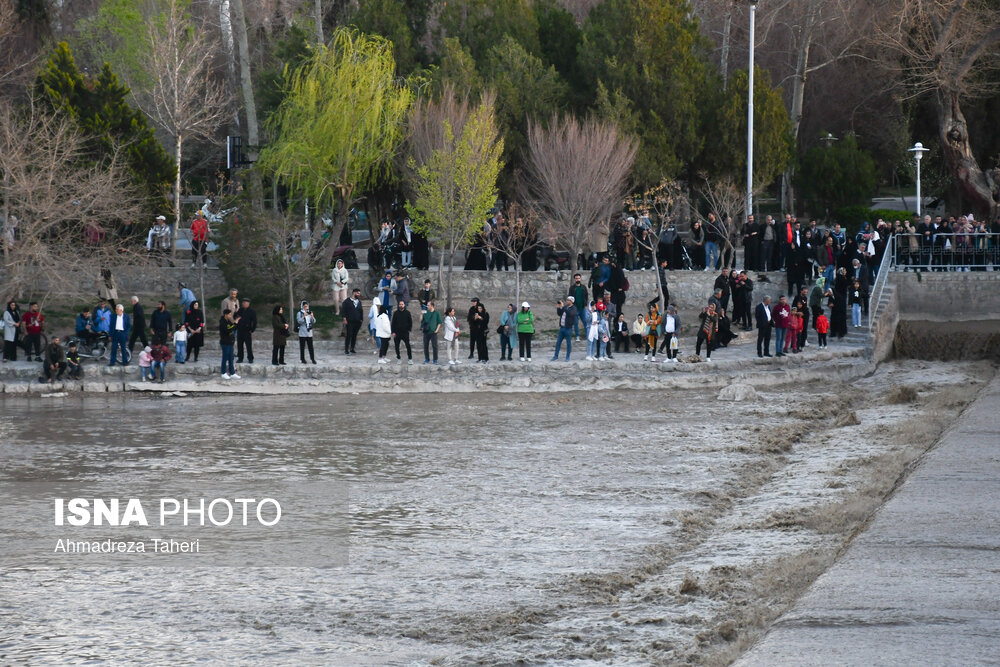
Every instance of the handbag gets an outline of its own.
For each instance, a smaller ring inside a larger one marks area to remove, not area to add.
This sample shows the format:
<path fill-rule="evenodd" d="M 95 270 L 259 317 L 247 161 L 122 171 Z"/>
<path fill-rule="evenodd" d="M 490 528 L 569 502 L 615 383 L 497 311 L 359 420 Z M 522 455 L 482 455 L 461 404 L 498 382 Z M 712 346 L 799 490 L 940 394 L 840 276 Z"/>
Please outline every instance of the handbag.
<path fill-rule="evenodd" d="M 289 337 L 291 335 L 289 330 L 287 328 L 283 329 L 279 330 L 281 336 L 285 337 Z"/>
<path fill-rule="evenodd" d="M 610 338 L 607 334 L 603 334 L 601 338 L 601 339 L 603 343 L 608 343 L 610 340 Z"/>
<path fill-rule="evenodd" d="M 502 325 L 499 325 L 496 331 L 497 334 L 503 335 L 504 333 L 505 325 L 500 324 Z"/>

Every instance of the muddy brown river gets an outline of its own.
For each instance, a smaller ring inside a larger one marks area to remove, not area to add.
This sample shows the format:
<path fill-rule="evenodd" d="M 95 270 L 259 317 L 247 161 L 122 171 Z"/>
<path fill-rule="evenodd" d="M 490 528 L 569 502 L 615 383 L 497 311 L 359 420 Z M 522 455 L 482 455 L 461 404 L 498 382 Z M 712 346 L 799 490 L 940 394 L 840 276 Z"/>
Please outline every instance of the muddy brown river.
<path fill-rule="evenodd" d="M 123 484 L 145 478 L 254 475 L 289 481 L 320 478 L 342 482 L 350 488 L 348 565 L 329 569 L 1 568 L 0 573 L 0 664 L 76 663 L 355 664 L 667 663 L 725 664 L 733 659 L 823 570 L 905 471 L 995 372 L 987 363 L 907 361 L 883 365 L 875 375 L 852 382 L 760 388 L 755 399 L 719 401 L 718 390 L 600 391 L 547 394 L 380 395 L 290 397 L 170 398 L 72 396 L 52 399 L 0 398 L 0 482 L 49 477 Z"/>

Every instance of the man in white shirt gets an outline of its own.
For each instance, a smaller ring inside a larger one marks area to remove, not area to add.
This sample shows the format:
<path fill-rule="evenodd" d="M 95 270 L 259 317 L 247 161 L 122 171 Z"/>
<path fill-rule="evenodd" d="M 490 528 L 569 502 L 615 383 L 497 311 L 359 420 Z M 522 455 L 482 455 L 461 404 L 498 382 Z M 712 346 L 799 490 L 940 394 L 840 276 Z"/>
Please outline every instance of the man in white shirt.
<path fill-rule="evenodd" d="M 760 304 L 756 307 L 755 314 L 756 327 L 758 331 L 757 346 L 757 356 L 761 358 L 766 357 L 771 357 L 770 348 L 771 330 L 773 326 L 773 320 L 771 315 L 770 300 L 770 296 L 764 296 Z"/>

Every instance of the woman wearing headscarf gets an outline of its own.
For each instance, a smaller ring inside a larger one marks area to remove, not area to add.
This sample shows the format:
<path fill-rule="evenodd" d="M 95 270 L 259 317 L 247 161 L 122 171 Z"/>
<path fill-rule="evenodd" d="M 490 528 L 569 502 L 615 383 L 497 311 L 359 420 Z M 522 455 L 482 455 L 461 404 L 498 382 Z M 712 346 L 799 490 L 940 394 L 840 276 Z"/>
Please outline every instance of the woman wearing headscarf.
<path fill-rule="evenodd" d="M 288 322 L 284 315 L 283 305 L 276 305 L 272 312 L 272 365 L 285 365 L 284 357 L 287 340 L 290 334 Z"/>
<path fill-rule="evenodd" d="M 388 310 L 386 306 L 380 304 L 378 307 L 378 313 L 374 319 L 375 336 L 379 340 L 378 363 L 383 364 L 389 363 L 386 358 L 392 333 L 391 326 L 391 321 L 388 314 Z"/>
<path fill-rule="evenodd" d="M 17 332 L 21 322 L 20 312 L 15 301 L 10 300 L 7 305 L 2 316 L 3 332 L 3 362 L 12 361 L 17 361 L 16 344 Z"/>
<path fill-rule="evenodd" d="M 647 319 L 648 328 L 646 338 L 644 361 L 650 359 L 650 352 L 652 356 L 651 359 L 654 363 L 656 359 L 658 332 L 658 328 L 662 321 L 658 308 L 654 302 L 650 307 Z"/>
<path fill-rule="evenodd" d="M 197 362 L 200 350 L 204 345 L 204 318 L 199 301 L 195 300 L 190 305 L 184 316 L 184 325 L 188 333 L 187 354 L 193 361 Z"/>
<path fill-rule="evenodd" d="M 484 305 L 480 302 L 476 307 L 470 327 L 470 334 L 475 343 L 477 354 L 477 361 L 480 363 L 488 363 L 489 360 L 488 355 L 487 338 L 490 316 Z"/>
<path fill-rule="evenodd" d="M 516 318 L 517 314 L 514 306 L 511 302 L 502 314 L 498 331 L 500 337 L 501 349 L 501 361 L 509 360 L 513 360 L 513 344 L 516 340 L 517 333 Z"/>
<path fill-rule="evenodd" d="M 837 269 L 831 302 L 831 333 L 839 339 L 842 339 L 847 333 L 847 305 L 849 286 L 846 269 L 842 267 Z"/>
<path fill-rule="evenodd" d="M 299 341 L 300 353 L 300 363 L 306 363 L 305 358 L 305 351 L 308 346 L 311 364 L 316 364 L 313 341 L 313 329 L 317 320 L 310 309 L 309 303 L 304 300 L 300 302 L 300 309 L 296 315 L 296 322 Z"/>
<path fill-rule="evenodd" d="M 347 299 L 348 295 L 349 274 L 342 259 L 338 259 L 335 268 L 331 270 L 331 279 L 334 307 L 334 314 L 336 314 L 338 307 Z"/>

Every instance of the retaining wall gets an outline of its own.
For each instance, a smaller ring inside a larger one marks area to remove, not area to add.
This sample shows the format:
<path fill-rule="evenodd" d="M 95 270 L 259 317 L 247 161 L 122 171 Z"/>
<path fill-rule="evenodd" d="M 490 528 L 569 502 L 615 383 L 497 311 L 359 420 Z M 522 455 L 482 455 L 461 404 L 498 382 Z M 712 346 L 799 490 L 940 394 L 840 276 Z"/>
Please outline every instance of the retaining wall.
<path fill-rule="evenodd" d="M 900 319 L 911 320 L 944 321 L 958 321 L 978 319 L 1000 320 L 1000 271 L 981 272 L 894 272 L 890 277 L 899 301 Z"/>

